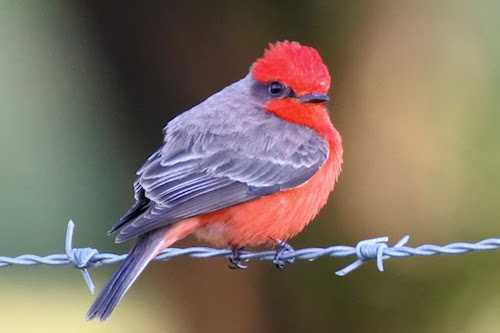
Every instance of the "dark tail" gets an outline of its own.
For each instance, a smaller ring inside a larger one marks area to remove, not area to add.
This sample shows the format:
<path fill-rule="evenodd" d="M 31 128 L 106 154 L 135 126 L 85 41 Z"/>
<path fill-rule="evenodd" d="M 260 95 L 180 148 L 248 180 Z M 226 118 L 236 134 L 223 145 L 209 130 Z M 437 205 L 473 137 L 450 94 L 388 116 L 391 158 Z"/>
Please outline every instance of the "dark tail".
<path fill-rule="evenodd" d="M 86 320 L 91 320 L 96 318 L 102 321 L 106 320 L 110 316 L 112 312 L 126 292 L 152 259 L 156 256 L 163 242 L 166 230 L 163 229 L 152 231 L 140 237 L 135 245 L 126 258 L 101 291 L 88 311 L 86 316 Z"/>

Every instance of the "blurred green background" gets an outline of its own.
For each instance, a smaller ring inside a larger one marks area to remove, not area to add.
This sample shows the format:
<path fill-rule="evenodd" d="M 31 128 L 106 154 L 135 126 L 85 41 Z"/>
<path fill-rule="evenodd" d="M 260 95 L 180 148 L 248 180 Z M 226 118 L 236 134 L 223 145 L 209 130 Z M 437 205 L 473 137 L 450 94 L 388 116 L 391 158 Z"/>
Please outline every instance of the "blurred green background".
<path fill-rule="evenodd" d="M 343 136 L 345 148 L 344 172 L 327 206 L 306 230 L 290 242 L 296 247 L 356 244 L 361 239 L 387 235 L 393 243 L 406 234 L 412 235 L 409 246 L 478 240 L 500 235 L 500 152 L 500 3 L 496 1 L 381 1 L 151 2 L 21 2 L 2 0 L 0 8 L 0 256 L 62 253 L 67 220 L 76 221 L 75 246 L 94 246 L 102 252 L 126 252 L 131 244 L 116 245 L 105 231 L 133 204 L 132 185 L 135 171 L 161 143 L 161 129 L 170 119 L 247 73 L 248 68 L 270 42 L 288 39 L 318 48 L 333 77 L 330 106 L 332 120 Z M 93 300 L 78 271 L 68 267 L 12 267 L 0 269 L 0 318 L 3 332 L 245 332 L 498 332 L 500 323 L 499 253 L 389 260 L 381 274 L 372 262 L 343 278 L 336 277 L 333 273 L 353 260 L 323 259 L 311 263 L 299 261 L 278 272 L 270 262 L 252 261 L 245 271 L 229 270 L 225 259 L 198 260 L 185 257 L 151 265 L 131 289 L 107 323 L 84 322 L 84 315 Z M 117 266 L 108 266 L 90 270 L 99 290 Z M 176 246 L 200 245 L 190 237 Z"/>

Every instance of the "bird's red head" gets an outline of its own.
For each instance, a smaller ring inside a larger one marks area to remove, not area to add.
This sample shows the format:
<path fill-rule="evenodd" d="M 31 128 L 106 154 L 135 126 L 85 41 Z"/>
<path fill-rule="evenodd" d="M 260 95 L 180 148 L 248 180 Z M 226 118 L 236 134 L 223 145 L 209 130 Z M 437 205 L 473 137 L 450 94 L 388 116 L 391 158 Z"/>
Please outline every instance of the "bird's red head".
<path fill-rule="evenodd" d="M 310 47 L 300 45 L 298 42 L 293 42 L 285 41 L 274 44 L 270 44 L 263 57 L 258 59 L 253 65 L 251 69 L 254 78 L 258 81 L 264 84 L 274 81 L 278 81 L 283 83 L 292 88 L 299 96 L 306 93 L 315 92 L 326 94 L 330 85 L 330 78 L 327 67 L 323 63 L 321 58 L 316 50 Z"/>
<path fill-rule="evenodd" d="M 327 69 L 317 51 L 311 47 L 303 46 L 296 42 L 285 41 L 271 44 L 262 57 L 258 59 L 251 67 L 251 72 L 255 80 L 264 85 L 268 85 L 270 92 L 273 84 L 284 85 L 291 89 L 289 95 L 279 96 L 266 103 L 263 107 L 268 111 L 285 120 L 310 127 L 326 139 L 340 142 L 340 137 L 332 125 L 323 103 L 329 99 L 326 95 L 330 85 L 330 77 Z"/>

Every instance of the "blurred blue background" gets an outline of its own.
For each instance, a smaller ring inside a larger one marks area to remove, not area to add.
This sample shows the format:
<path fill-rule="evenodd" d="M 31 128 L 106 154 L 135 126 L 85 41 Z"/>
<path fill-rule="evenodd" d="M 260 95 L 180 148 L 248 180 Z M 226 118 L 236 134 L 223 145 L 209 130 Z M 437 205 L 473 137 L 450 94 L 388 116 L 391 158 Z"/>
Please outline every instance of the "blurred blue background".
<path fill-rule="evenodd" d="M 386 235 L 394 242 L 406 234 L 412 235 L 409 245 L 478 240 L 499 235 L 500 159 L 500 39 L 500 4 L 495 1 L 313 1 L 128 3 L 116 2 L 0 2 L 0 256 L 62 253 L 66 223 L 70 218 L 76 222 L 75 246 L 93 246 L 104 252 L 126 252 L 131 244 L 116 245 L 105 231 L 133 204 L 132 185 L 135 171 L 162 142 L 161 129 L 169 120 L 244 75 L 269 42 L 289 39 L 317 48 L 333 76 L 329 107 L 333 122 L 343 136 L 345 149 L 344 172 L 327 206 L 307 229 L 290 242 L 295 247 L 355 244 L 358 240 Z M 94 332 L 277 332 L 498 332 L 500 304 L 500 265 L 495 264 L 497 253 L 477 254 L 386 261 L 386 272 L 379 273 L 372 262 L 342 279 L 333 274 L 352 260 L 322 259 L 311 263 L 299 261 L 278 272 L 269 262 L 252 261 L 245 271 L 230 271 L 224 259 L 197 260 L 184 257 L 151 265 L 131 289 L 107 323 L 84 322 L 84 316 L 94 297 L 89 294 L 79 272 L 69 267 L 9 267 L 0 270 L 2 332 Z M 90 270 L 99 289 L 117 266 L 108 266 Z M 190 237 L 175 246 L 185 247 L 201 244 Z"/>

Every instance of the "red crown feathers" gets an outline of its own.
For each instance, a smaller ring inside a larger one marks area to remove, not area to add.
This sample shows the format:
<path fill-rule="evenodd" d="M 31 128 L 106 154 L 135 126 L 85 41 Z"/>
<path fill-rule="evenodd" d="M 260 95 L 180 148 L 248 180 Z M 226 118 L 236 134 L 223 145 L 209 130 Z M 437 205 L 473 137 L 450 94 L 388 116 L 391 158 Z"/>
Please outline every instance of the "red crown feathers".
<path fill-rule="evenodd" d="M 300 45 L 298 42 L 283 41 L 275 44 L 269 44 L 269 49 L 266 50 L 263 57 L 258 59 L 252 66 L 251 71 L 256 80 L 266 84 L 273 81 L 279 81 L 287 85 L 296 91 L 299 95 L 313 91 L 321 93 L 326 93 L 330 85 L 330 78 L 327 67 L 323 63 L 321 58 L 316 50 L 310 47 Z"/>

